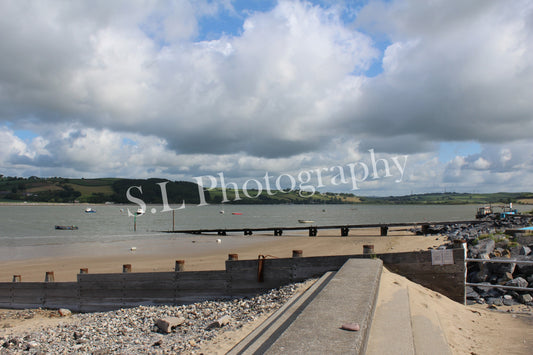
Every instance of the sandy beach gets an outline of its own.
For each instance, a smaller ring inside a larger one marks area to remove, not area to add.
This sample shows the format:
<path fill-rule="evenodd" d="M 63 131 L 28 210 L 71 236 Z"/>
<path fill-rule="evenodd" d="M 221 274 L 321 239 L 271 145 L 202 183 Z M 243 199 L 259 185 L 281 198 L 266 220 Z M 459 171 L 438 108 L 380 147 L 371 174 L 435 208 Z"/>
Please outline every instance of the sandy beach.
<path fill-rule="evenodd" d="M 269 255 L 273 257 L 290 257 L 295 249 L 302 250 L 304 256 L 355 254 L 362 253 L 363 244 L 372 244 L 376 253 L 422 250 L 438 246 L 446 242 L 446 236 L 416 236 L 404 229 L 390 229 L 388 237 L 380 237 L 378 229 L 363 229 L 350 231 L 349 237 L 340 237 L 338 230 L 320 231 L 319 237 L 309 237 L 304 233 L 294 233 L 280 237 L 265 234 L 246 237 L 237 234 L 225 236 L 209 235 L 171 236 L 150 240 L 137 241 L 136 250 L 131 252 L 131 243 L 126 241 L 102 245 L 86 245 L 81 250 L 70 249 L 70 255 L 61 255 L 58 247 L 58 255 L 0 262 L 0 281 L 9 282 L 14 274 L 22 275 L 22 281 L 44 281 L 45 271 L 54 271 L 56 281 L 74 281 L 80 268 L 88 268 L 90 273 L 120 273 L 124 264 L 132 264 L 133 272 L 173 271 L 175 260 L 184 259 L 186 270 L 222 270 L 229 253 L 237 253 L 240 259 L 255 259 L 260 255 Z M 384 270 L 379 296 L 380 300 L 386 300 L 397 284 L 406 284 L 409 289 L 412 314 L 431 311 L 436 317 L 454 354 L 526 354 L 533 344 L 531 306 L 502 307 L 499 311 L 489 310 L 486 305 L 464 306 L 402 277 Z M 210 342 L 203 344 L 202 349 L 209 353 L 224 353 L 268 316 L 264 315 L 236 332 L 222 333 Z M 31 319 L 9 320 L 4 321 L 11 323 L 9 329 L 4 329 L 3 334 L 13 334 L 56 324 L 65 321 L 46 313 L 39 313 Z"/>
<path fill-rule="evenodd" d="M 35 282 L 44 281 L 46 271 L 53 271 L 57 282 L 75 281 L 80 268 L 88 268 L 89 273 L 107 273 L 122 272 L 122 264 L 132 264 L 132 272 L 170 271 L 174 269 L 175 260 L 185 260 L 185 270 L 191 271 L 208 270 L 221 270 L 225 268 L 225 261 L 230 253 L 237 253 L 240 259 L 257 259 L 259 255 L 269 255 L 275 257 L 292 257 L 292 250 L 303 250 L 303 256 L 315 256 L 357 254 L 362 253 L 363 245 L 372 244 L 376 253 L 422 250 L 444 244 L 445 236 L 416 236 L 404 229 L 399 228 L 390 230 L 387 237 L 379 237 L 379 228 L 351 230 L 348 237 L 340 237 L 340 230 L 321 230 L 318 237 L 309 237 L 303 232 L 294 232 L 277 238 L 269 234 L 257 234 L 245 237 L 240 234 L 223 236 L 211 235 L 199 235 L 175 236 L 171 234 L 163 238 L 157 238 L 101 244 L 96 243 L 65 246 L 46 247 L 42 252 L 47 257 L 39 257 L 39 248 L 34 248 L 23 253 L 34 257 L 0 261 L 0 282 L 11 282 L 14 275 L 21 275 L 22 281 Z"/>

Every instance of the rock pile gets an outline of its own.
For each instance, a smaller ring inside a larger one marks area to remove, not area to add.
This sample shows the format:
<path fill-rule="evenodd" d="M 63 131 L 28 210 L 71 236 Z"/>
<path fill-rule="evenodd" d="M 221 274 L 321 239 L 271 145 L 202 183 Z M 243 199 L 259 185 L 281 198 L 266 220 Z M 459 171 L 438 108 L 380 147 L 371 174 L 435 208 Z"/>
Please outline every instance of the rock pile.
<path fill-rule="evenodd" d="M 189 305 L 148 307 L 143 306 L 109 312 L 73 314 L 70 322 L 53 327 L 46 327 L 38 331 L 29 332 L 12 337 L 0 337 L 0 354 L 64 354 L 68 353 L 85 354 L 165 354 L 192 353 L 202 344 L 224 331 L 237 329 L 264 313 L 274 311 L 295 294 L 300 285 L 292 284 L 252 298 L 242 298 L 224 301 L 208 301 Z"/>
<path fill-rule="evenodd" d="M 531 225 L 531 218 L 514 216 L 508 216 L 504 219 L 490 217 L 478 224 L 466 225 L 449 225 L 433 228 L 428 232 L 445 234 L 451 242 L 458 241 L 466 241 L 468 248 L 467 258 L 490 260 L 494 259 L 524 261 L 533 261 L 533 236 L 521 236 L 522 233 L 513 233 L 509 236 L 503 232 Z M 533 265 L 528 265 L 513 263 L 494 263 L 468 262 L 467 282 L 485 284 L 529 288 L 533 288 Z M 533 306 L 532 291 L 513 290 L 498 288 L 466 287 L 467 298 L 470 302 L 485 303 L 491 305 L 515 305 L 520 303 Z M 451 247 L 453 244 L 444 247 Z"/>

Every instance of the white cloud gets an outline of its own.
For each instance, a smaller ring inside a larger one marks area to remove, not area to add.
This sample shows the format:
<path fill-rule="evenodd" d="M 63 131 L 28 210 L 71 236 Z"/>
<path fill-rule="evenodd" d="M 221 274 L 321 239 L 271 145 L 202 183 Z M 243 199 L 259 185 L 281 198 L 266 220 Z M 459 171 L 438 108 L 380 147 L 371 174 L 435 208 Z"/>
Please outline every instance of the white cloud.
<path fill-rule="evenodd" d="M 1 167 L 17 174 L 34 174 L 37 168 L 44 175 L 150 177 L 188 178 L 220 172 L 236 177 L 261 177 L 265 171 L 281 173 L 341 165 L 364 158 L 370 148 L 386 156 L 410 154 L 410 169 L 401 185 L 374 181 L 371 192 L 432 189 L 441 185 L 494 187 L 496 183 L 528 186 L 533 168 L 530 134 L 533 129 L 533 104 L 530 99 L 533 82 L 533 2 L 525 0 L 506 1 L 372 1 L 356 11 L 337 4 L 330 8 L 301 1 L 281 1 L 269 11 L 236 11 L 231 1 L 171 1 L 55 2 L 1 1 L 0 40 L 0 124 L 10 128 L 0 132 L 0 141 L 10 148 L 0 152 Z M 209 40 L 197 41 L 204 19 L 218 17 L 222 12 L 243 20 L 243 28 L 234 35 L 210 33 Z M 442 165 L 435 156 L 440 142 L 466 141 L 480 143 L 484 151 Z M 389 42 L 382 54 L 383 72 L 373 78 L 363 75 L 380 57 L 379 43 Z M 18 139 L 14 132 L 20 128 L 32 130 L 40 136 L 29 141 Z M 342 15 L 356 16 L 355 23 L 345 24 Z"/>

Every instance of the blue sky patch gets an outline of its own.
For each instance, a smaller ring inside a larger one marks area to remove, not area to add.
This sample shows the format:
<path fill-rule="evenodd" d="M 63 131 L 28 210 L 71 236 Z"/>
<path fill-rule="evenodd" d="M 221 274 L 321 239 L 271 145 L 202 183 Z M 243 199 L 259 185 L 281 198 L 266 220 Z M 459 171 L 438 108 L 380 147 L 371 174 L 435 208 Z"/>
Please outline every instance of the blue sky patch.
<path fill-rule="evenodd" d="M 40 135 L 30 130 L 25 130 L 21 129 L 19 130 L 14 130 L 14 134 L 19 138 L 25 141 L 25 142 L 29 142 Z"/>
<path fill-rule="evenodd" d="M 477 142 L 470 141 L 472 142 L 441 142 L 439 148 L 439 159 L 442 163 L 446 163 L 452 160 L 457 156 L 467 156 L 475 154 L 479 154 L 482 150 L 481 145 Z"/>

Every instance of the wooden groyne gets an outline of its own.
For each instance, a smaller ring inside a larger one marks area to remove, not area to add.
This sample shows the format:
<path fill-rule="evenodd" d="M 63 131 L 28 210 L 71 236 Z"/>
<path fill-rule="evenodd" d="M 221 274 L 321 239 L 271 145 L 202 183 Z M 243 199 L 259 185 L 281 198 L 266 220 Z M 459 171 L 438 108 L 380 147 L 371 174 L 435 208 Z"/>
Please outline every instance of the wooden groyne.
<path fill-rule="evenodd" d="M 210 234 L 215 233 L 219 235 L 227 235 L 227 233 L 242 233 L 245 235 L 253 235 L 254 232 L 273 232 L 273 236 L 282 236 L 284 231 L 309 231 L 309 236 L 317 236 L 319 230 L 340 230 L 340 236 L 348 236 L 349 230 L 352 229 L 375 228 L 380 228 L 380 236 L 386 236 L 389 228 L 396 227 L 421 227 L 421 234 L 427 234 L 431 227 L 436 226 L 440 226 L 462 224 L 477 224 L 487 222 L 482 220 L 464 220 L 460 221 L 407 222 L 391 223 L 361 224 L 331 225 L 320 226 L 312 225 L 289 227 L 260 227 L 256 228 L 252 227 L 234 228 L 191 229 L 186 229 L 166 231 L 160 231 L 166 233 L 202 234 Z"/>
<path fill-rule="evenodd" d="M 0 308 L 67 308 L 77 311 L 101 311 L 141 305 L 186 304 L 208 300 L 248 296 L 294 282 L 298 282 L 314 277 L 319 277 L 329 271 L 337 271 L 351 258 L 374 258 L 381 259 L 386 267 L 395 272 L 462 303 L 464 302 L 465 261 L 463 248 L 447 250 L 449 260 L 445 263 L 435 262 L 435 251 L 425 251 L 377 254 L 370 253 L 371 249 L 367 248 L 367 254 L 308 257 L 304 257 L 302 250 L 293 251 L 293 258 L 260 258 L 253 260 L 239 260 L 238 254 L 229 254 L 224 270 L 206 271 L 184 271 L 184 261 L 177 260 L 175 272 L 132 272 L 132 265 L 124 264 L 122 273 L 91 274 L 84 268 L 77 276 L 77 282 L 61 282 L 51 278 L 52 272 L 47 272 L 47 282 L 23 282 L 24 278 L 19 275 L 10 282 L 0 282 Z"/>

